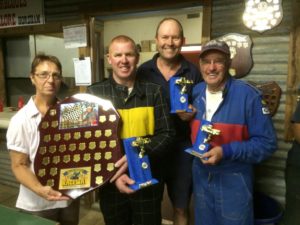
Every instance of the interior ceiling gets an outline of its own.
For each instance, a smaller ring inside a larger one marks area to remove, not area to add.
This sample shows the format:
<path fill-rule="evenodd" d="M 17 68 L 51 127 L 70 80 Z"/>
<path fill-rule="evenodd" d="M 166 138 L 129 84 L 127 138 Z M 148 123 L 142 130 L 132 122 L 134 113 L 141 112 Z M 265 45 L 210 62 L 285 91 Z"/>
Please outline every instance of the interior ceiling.
<path fill-rule="evenodd" d="M 146 17 L 159 15 L 170 14 L 190 14 L 201 11 L 202 10 L 202 6 L 196 6 L 194 7 L 187 7 L 178 9 L 170 8 L 172 9 L 154 10 L 145 11 L 133 12 L 127 12 L 116 14 L 100 16 L 96 16 L 97 19 L 105 21 L 105 20 L 124 19 Z"/>
<path fill-rule="evenodd" d="M 128 1 L 120 0 L 101 1 L 97 0 L 71 0 L 67 1 L 57 0 L 44 0 L 45 14 L 54 15 L 69 14 L 73 14 L 75 13 L 87 16 L 108 16 L 117 14 L 130 13 L 138 13 L 150 11 L 155 11 L 169 9 L 176 9 L 192 7 L 199 6 L 211 6 L 211 0 L 163 0 L 165 1 L 157 0 L 126 0 Z"/>

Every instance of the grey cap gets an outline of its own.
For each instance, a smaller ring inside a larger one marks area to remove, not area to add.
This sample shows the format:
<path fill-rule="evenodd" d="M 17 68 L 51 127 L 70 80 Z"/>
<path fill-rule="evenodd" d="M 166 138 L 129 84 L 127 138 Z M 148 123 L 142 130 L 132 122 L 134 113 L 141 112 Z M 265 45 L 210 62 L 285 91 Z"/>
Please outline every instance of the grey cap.
<path fill-rule="evenodd" d="M 214 50 L 219 51 L 230 56 L 230 51 L 229 46 L 225 43 L 227 42 L 215 40 L 212 40 L 206 43 L 202 46 L 201 51 L 199 57 L 202 57 L 204 54 L 205 53 L 211 50 Z"/>

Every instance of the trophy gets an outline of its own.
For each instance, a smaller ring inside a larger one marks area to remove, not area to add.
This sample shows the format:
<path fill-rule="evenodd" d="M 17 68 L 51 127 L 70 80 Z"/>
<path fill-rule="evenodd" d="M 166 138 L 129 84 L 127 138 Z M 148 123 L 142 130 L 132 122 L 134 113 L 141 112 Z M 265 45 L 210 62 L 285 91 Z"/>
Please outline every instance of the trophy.
<path fill-rule="evenodd" d="M 113 164 L 122 157 L 121 146 L 121 139 L 118 137 L 120 117 L 110 101 L 102 99 L 92 95 L 86 94 L 76 94 L 58 103 L 50 108 L 42 119 L 39 125 L 40 141 L 34 162 L 34 169 L 37 177 L 41 184 L 49 186 L 74 199 L 105 184 L 115 173 L 116 169 Z"/>
<path fill-rule="evenodd" d="M 152 177 L 150 165 L 149 158 L 145 153 L 145 144 L 151 143 L 149 138 L 135 137 L 131 137 L 133 138 L 128 138 L 123 140 L 126 155 L 128 163 L 130 177 L 136 182 L 132 185 L 130 185 L 130 188 L 134 190 L 138 190 L 147 186 L 158 183 L 158 181 Z"/>
<path fill-rule="evenodd" d="M 191 112 L 192 110 L 188 108 L 189 102 L 188 103 L 187 85 L 193 84 L 193 81 L 191 80 L 186 79 L 185 77 L 180 77 L 174 76 L 170 78 L 170 89 L 171 109 L 171 113 L 175 113 L 178 111 L 180 111 Z"/>
<path fill-rule="evenodd" d="M 187 152 L 191 154 L 200 158 L 202 158 L 202 156 L 205 152 L 209 151 L 210 147 L 210 143 L 209 143 L 214 135 L 220 135 L 221 131 L 213 128 L 213 124 L 209 121 L 205 120 L 202 120 L 201 123 L 201 127 L 197 134 L 195 142 L 193 145 L 193 148 L 189 148 L 185 150 Z"/>

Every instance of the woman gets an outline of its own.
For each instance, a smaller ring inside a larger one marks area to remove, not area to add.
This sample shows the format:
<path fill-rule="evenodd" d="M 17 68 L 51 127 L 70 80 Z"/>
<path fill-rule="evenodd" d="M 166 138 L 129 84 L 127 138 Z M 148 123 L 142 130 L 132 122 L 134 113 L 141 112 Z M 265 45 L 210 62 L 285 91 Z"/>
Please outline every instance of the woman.
<path fill-rule="evenodd" d="M 69 197 L 63 195 L 59 192 L 54 190 L 49 186 L 43 186 L 38 180 L 34 173 L 33 166 L 34 159 L 38 148 L 40 136 L 38 128 L 39 123 L 50 107 L 58 101 L 56 96 L 62 83 L 62 66 L 58 59 L 54 56 L 40 54 L 36 56 L 32 62 L 30 76 L 31 81 L 34 86 L 36 91 L 35 95 L 31 97 L 27 104 L 21 109 L 17 113 L 11 120 L 7 132 L 7 148 L 9 149 L 11 161 L 11 168 L 16 178 L 20 183 L 20 189 L 16 204 L 16 207 L 24 211 L 49 219 L 59 222 L 62 225 L 74 225 L 78 224 L 79 208 L 79 200 L 72 201 Z"/>

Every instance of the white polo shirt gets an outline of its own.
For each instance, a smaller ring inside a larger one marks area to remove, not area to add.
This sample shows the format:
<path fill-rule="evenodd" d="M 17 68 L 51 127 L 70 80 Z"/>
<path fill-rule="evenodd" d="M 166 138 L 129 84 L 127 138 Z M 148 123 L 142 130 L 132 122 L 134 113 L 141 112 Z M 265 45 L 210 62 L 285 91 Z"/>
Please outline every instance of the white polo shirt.
<path fill-rule="evenodd" d="M 34 160 L 39 144 L 40 136 L 38 126 L 41 120 L 42 116 L 38 110 L 33 100 L 33 97 L 31 97 L 27 104 L 14 115 L 11 120 L 8 128 L 6 136 L 7 142 L 7 146 L 8 150 L 12 150 L 23 153 L 28 155 L 30 160 L 30 169 L 34 172 L 33 164 Z M 41 197 L 33 192 L 29 189 L 24 186 L 25 185 L 20 184 L 20 188 L 19 193 L 15 207 L 30 211 L 39 211 L 48 209 L 59 208 L 63 208 L 68 206 L 68 201 L 49 201 Z"/>

